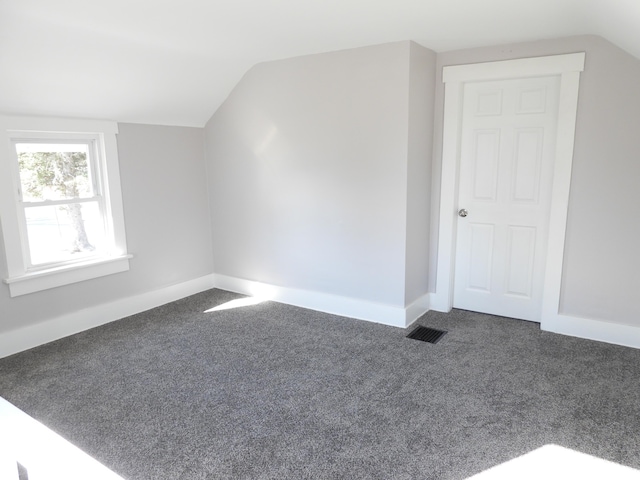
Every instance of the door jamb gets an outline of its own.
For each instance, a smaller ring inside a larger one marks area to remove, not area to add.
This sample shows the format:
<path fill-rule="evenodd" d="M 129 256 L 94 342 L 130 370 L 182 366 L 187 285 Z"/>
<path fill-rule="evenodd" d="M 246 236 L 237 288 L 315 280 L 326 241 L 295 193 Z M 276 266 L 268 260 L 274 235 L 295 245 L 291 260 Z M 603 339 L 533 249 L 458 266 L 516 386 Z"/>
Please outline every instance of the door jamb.
<path fill-rule="evenodd" d="M 544 280 L 541 323 L 546 318 L 551 319 L 557 316 L 559 312 L 562 272 L 572 165 L 580 73 L 584 70 L 585 52 L 578 53 L 443 67 L 443 80 L 445 86 L 442 166 L 436 285 L 436 291 L 431 298 L 431 309 L 446 312 L 453 308 L 456 224 L 462 120 L 463 92 L 465 83 L 472 82 L 559 75 L 560 79 L 558 119 L 547 253 Z"/>

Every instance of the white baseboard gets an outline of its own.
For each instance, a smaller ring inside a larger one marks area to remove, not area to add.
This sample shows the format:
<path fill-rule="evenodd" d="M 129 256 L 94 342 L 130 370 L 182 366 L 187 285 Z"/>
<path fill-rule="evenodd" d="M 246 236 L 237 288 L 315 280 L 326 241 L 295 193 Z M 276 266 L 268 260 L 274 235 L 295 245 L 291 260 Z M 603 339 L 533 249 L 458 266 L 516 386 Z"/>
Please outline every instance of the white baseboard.
<path fill-rule="evenodd" d="M 4 357 L 90 329 L 215 287 L 243 294 L 267 298 L 279 302 L 319 311 L 402 328 L 407 327 L 429 310 L 429 294 L 424 295 L 405 308 L 317 292 L 275 286 L 222 275 L 214 274 L 150 292 L 121 299 L 63 315 L 0 334 L 0 358 Z"/>
<path fill-rule="evenodd" d="M 408 326 L 415 322 L 417 319 L 426 313 L 431 309 L 430 301 L 432 293 L 427 293 L 415 301 L 406 308 L 406 326 Z"/>
<path fill-rule="evenodd" d="M 215 274 L 215 287 L 222 289 L 251 296 L 262 297 L 271 300 L 327 313 L 369 321 L 402 328 L 406 328 L 420 316 L 429 310 L 429 294 L 425 295 L 407 307 L 401 307 L 383 304 L 323 293 L 276 286 L 219 274 Z"/>
<path fill-rule="evenodd" d="M 440 292 L 434 292 L 430 294 L 430 310 L 446 313 L 450 312 L 452 308 L 452 300 L 447 297 Z"/>
<path fill-rule="evenodd" d="M 92 328 L 153 308 L 210 289 L 214 287 L 214 275 L 208 275 L 190 281 L 141 294 L 116 300 L 110 303 L 98 305 L 21 328 L 2 333 L 0 337 L 0 358 L 4 357 Z"/>
<path fill-rule="evenodd" d="M 545 331 L 613 344 L 635 348 L 640 348 L 640 327 L 626 325 L 565 315 L 558 314 L 542 320 L 541 325 L 541 329 Z"/>
<path fill-rule="evenodd" d="M 433 294 L 426 294 L 406 307 L 400 307 L 322 293 L 275 286 L 218 274 L 212 274 L 179 284 L 70 313 L 28 326 L 5 332 L 0 335 L 0 358 L 4 357 L 150 309 L 213 288 L 217 288 L 329 313 L 402 328 L 408 327 L 430 309 L 440 311 L 434 303 Z M 640 349 L 640 327 L 619 324 L 558 314 L 544 319 L 541 323 L 541 329 L 546 331 Z"/>
<path fill-rule="evenodd" d="M 541 330 L 591 340 L 599 341 L 612 344 L 640 349 L 640 327 L 584 318 L 561 314 L 555 313 L 544 315 L 540 323 Z M 447 313 L 452 310 L 446 299 L 441 295 L 432 294 L 430 301 L 430 310 Z"/>

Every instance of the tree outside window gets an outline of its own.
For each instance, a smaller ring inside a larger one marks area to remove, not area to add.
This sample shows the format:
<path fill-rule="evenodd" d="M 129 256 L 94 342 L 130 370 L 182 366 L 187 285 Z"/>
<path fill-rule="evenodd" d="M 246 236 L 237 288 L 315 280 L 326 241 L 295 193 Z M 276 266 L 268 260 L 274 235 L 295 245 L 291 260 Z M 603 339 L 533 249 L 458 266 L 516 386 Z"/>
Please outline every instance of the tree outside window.
<path fill-rule="evenodd" d="M 71 260 L 90 256 L 96 249 L 103 235 L 100 209 L 100 200 L 92 182 L 91 151 L 91 144 L 75 144 L 53 143 L 49 144 L 24 142 L 16 144 L 25 222 L 31 257 L 31 264 L 35 265 L 57 261 Z"/>

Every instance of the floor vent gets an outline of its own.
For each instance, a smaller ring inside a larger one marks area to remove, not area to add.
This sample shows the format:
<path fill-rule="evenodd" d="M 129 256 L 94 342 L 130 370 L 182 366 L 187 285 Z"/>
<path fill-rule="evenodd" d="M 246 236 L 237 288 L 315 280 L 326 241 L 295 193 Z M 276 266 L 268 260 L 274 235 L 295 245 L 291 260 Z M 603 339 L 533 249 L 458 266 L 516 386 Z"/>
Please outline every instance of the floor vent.
<path fill-rule="evenodd" d="M 406 337 L 409 338 L 435 344 L 448 332 L 420 326 L 417 327 Z"/>

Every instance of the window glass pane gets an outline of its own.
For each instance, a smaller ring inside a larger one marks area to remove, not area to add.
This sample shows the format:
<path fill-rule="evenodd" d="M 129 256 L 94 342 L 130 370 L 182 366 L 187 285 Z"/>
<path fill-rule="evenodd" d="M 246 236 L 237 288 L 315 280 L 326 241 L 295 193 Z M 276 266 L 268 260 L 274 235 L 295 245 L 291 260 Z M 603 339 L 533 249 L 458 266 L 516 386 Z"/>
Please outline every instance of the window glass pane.
<path fill-rule="evenodd" d="M 105 239 L 104 226 L 98 202 L 90 202 L 51 206 L 29 207 L 25 209 L 29 245 L 32 265 L 80 259 L 98 254 L 105 247 Z"/>
<path fill-rule="evenodd" d="M 20 179 L 23 201 L 28 202 L 34 202 L 48 200 L 63 200 L 77 198 L 87 198 L 93 196 L 89 158 L 89 144 L 39 143 L 15 143 L 19 165 Z"/>

